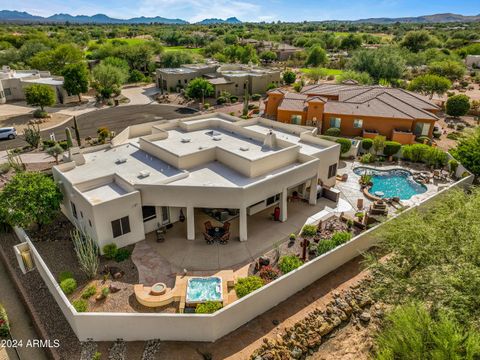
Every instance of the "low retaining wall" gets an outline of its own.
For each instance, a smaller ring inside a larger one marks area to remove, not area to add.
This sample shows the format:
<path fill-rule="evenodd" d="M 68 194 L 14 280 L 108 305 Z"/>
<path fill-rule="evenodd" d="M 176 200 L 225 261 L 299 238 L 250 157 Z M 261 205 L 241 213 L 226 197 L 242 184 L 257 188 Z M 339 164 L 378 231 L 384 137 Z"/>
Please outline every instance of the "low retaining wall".
<path fill-rule="evenodd" d="M 16 228 L 15 232 L 20 239 L 28 243 L 38 271 L 57 302 L 73 330 L 81 341 L 92 339 L 96 341 L 113 341 L 119 339 L 130 341 L 146 340 L 156 338 L 166 341 L 201 341 L 212 342 L 224 336 L 293 295 L 330 272 L 354 258 L 374 245 L 376 241 L 375 233 L 383 225 L 381 224 L 357 236 L 350 241 L 324 254 L 213 314 L 128 313 L 77 313 L 59 287 L 55 279 L 27 235 L 22 229 Z M 407 212 L 418 207 L 426 206 L 440 194 L 453 187 L 468 187 L 473 181 L 472 174 L 427 199 L 422 203 L 406 210 Z M 391 221 L 394 217 L 386 221 Z"/>

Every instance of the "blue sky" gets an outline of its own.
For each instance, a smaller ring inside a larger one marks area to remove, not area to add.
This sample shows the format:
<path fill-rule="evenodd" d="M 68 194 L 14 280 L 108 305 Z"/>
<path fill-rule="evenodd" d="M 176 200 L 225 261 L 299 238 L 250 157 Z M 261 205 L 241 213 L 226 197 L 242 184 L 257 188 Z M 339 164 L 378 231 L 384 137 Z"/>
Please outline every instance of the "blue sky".
<path fill-rule="evenodd" d="M 468 15 L 475 15 L 480 13 L 480 0 L 462 0 L 458 1 L 446 0 L 342 0 L 47 0 L 0 0 L 0 9 L 25 11 L 37 15 L 47 16 L 57 13 L 69 13 L 75 15 L 92 15 L 98 13 L 103 13 L 115 18 L 129 18 L 139 16 L 161 16 L 169 18 L 180 18 L 193 22 L 212 17 L 224 18 L 234 16 L 243 21 L 294 21 L 344 19 L 355 19 L 373 17 L 396 17 L 426 15 L 435 13 L 450 12 Z"/>

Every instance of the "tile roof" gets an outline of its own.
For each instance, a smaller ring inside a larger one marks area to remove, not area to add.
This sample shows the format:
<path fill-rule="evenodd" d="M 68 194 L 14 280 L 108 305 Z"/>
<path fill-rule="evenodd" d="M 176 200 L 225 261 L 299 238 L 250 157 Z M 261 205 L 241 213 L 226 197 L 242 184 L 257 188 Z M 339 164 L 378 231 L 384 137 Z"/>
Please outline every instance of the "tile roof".
<path fill-rule="evenodd" d="M 306 107 L 306 102 L 308 98 L 308 96 L 303 94 L 297 93 L 291 93 L 287 92 L 284 97 L 278 108 L 280 110 L 300 111 L 304 111 Z"/>

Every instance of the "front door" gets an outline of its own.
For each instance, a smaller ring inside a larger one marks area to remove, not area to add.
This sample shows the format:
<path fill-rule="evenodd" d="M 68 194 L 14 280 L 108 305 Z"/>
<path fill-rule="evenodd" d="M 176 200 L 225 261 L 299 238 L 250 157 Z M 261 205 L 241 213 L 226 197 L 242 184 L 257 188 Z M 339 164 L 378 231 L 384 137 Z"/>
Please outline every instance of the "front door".
<path fill-rule="evenodd" d="M 169 207 L 163 207 L 165 206 L 161 207 L 162 215 L 162 225 L 165 225 L 170 223 L 170 220 Z"/>

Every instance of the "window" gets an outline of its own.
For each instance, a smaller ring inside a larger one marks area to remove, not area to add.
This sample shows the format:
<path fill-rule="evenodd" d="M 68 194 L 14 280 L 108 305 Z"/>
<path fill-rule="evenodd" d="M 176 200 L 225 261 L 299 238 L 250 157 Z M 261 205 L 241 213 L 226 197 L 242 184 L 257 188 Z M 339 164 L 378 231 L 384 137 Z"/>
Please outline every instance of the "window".
<path fill-rule="evenodd" d="M 331 127 L 335 128 L 339 128 L 340 130 L 341 124 L 341 119 L 339 118 L 331 117 L 330 120 L 330 127 L 333 128 Z"/>
<path fill-rule="evenodd" d="M 166 224 L 170 223 L 170 219 L 169 208 L 167 207 L 162 207 L 162 224 Z"/>
<path fill-rule="evenodd" d="M 5 88 L 4 90 L 5 96 L 11 96 L 11 92 L 10 88 Z"/>
<path fill-rule="evenodd" d="M 130 232 L 131 230 L 130 231 L 129 217 L 127 216 L 122 218 L 111 222 L 113 235 L 114 238 L 121 236 Z"/>
<path fill-rule="evenodd" d="M 181 80 L 179 78 L 178 80 L 178 84 L 181 84 Z"/>
<path fill-rule="evenodd" d="M 302 122 L 302 116 L 300 115 L 292 115 L 291 118 L 291 123 L 294 124 L 300 125 Z"/>
<path fill-rule="evenodd" d="M 74 217 L 74 218 L 78 219 L 78 216 L 76 206 L 72 201 L 71 204 L 71 210 L 72 214 Z"/>
<path fill-rule="evenodd" d="M 333 163 L 335 164 L 330 165 L 328 171 L 328 178 L 332 178 L 332 177 L 336 176 L 337 170 L 337 163 Z"/>
<path fill-rule="evenodd" d="M 417 122 L 415 125 L 414 131 L 415 135 L 420 136 L 428 136 L 430 128 L 430 124 L 428 123 L 421 122 Z"/>
<path fill-rule="evenodd" d="M 156 210 L 155 206 L 142 206 L 143 223 L 144 222 L 157 218 L 156 217 Z"/>
<path fill-rule="evenodd" d="M 188 82 L 187 78 L 186 80 L 185 78 L 184 83 L 187 84 Z"/>
<path fill-rule="evenodd" d="M 362 128 L 363 126 L 363 120 L 361 119 L 354 119 L 353 123 L 353 127 L 356 128 Z"/>

